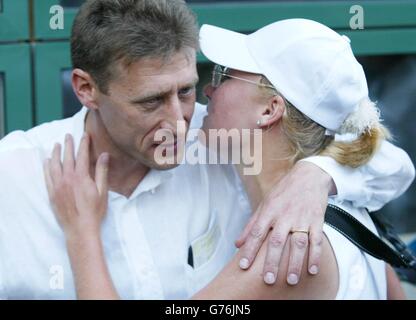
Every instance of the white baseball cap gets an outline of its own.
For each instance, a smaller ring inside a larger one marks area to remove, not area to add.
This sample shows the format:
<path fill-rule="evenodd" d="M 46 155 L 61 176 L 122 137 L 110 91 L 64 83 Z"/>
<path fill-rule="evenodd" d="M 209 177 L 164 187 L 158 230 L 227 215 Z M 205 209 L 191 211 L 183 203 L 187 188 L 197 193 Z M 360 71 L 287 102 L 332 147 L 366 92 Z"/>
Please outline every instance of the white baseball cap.
<path fill-rule="evenodd" d="M 335 132 L 339 129 L 348 115 L 355 111 L 361 101 L 369 96 L 366 78 L 362 67 L 355 58 L 350 45 L 350 41 L 346 36 L 342 36 L 324 25 L 314 21 L 305 19 L 287 19 L 270 24 L 249 35 L 239 33 L 210 25 L 202 25 L 200 32 L 200 44 L 203 54 L 210 60 L 217 64 L 230 68 L 251 73 L 264 75 L 282 95 L 298 109 L 307 116 L 324 127 Z"/>

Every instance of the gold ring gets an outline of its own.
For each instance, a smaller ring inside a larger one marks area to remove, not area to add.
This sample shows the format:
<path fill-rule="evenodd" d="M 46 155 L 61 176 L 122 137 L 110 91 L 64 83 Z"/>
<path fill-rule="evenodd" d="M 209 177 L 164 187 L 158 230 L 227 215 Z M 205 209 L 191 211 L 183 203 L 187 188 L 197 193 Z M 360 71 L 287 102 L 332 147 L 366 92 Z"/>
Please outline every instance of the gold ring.
<path fill-rule="evenodd" d="M 291 230 L 290 233 L 296 233 L 297 232 L 309 234 L 309 231 L 307 230 Z"/>

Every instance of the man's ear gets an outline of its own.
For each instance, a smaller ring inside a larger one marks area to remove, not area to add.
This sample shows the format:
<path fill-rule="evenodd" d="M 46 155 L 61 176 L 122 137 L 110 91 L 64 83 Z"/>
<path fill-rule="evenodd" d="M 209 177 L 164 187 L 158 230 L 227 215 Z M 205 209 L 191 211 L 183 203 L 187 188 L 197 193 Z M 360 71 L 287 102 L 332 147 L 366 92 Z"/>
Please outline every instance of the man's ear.
<path fill-rule="evenodd" d="M 98 99 L 98 90 L 97 86 L 92 78 L 89 73 L 77 68 L 72 71 L 72 86 L 75 93 L 80 102 L 85 106 L 91 109 L 98 109 L 97 97 Z"/>
<path fill-rule="evenodd" d="M 283 98 L 279 95 L 274 95 L 268 102 L 268 103 L 263 111 L 262 115 L 258 122 L 259 126 L 262 127 L 270 127 L 281 119 L 284 113 L 285 109 L 285 103 Z"/>

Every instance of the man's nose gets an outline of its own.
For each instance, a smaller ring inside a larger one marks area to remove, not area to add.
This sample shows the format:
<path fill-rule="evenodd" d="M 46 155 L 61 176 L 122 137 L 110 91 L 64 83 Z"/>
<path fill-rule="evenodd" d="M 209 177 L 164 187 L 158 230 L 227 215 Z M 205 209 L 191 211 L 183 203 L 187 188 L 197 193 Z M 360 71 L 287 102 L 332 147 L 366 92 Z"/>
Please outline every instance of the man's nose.
<path fill-rule="evenodd" d="M 168 112 L 169 118 L 175 121 L 179 121 L 184 119 L 184 114 L 181 102 L 179 98 L 180 97 L 173 97 L 169 103 L 168 108 Z"/>
<path fill-rule="evenodd" d="M 176 130 L 178 121 L 183 121 L 185 120 L 184 111 L 181 103 L 179 99 L 180 98 L 173 98 L 169 103 L 167 106 L 166 111 L 166 115 L 164 123 L 162 127 L 173 130 L 176 134 Z"/>

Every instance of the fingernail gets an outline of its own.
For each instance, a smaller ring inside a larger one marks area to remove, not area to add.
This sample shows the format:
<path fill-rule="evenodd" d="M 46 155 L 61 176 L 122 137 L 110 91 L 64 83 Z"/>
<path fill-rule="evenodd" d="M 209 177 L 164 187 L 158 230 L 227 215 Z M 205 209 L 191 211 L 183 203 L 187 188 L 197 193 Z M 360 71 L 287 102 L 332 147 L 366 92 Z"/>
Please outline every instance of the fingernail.
<path fill-rule="evenodd" d="M 298 282 L 298 277 L 297 275 L 292 273 L 292 274 L 289 275 L 287 279 L 288 284 L 292 285 L 296 285 Z"/>
<path fill-rule="evenodd" d="M 68 141 L 69 139 L 69 134 L 66 134 L 65 137 L 65 141 Z"/>
<path fill-rule="evenodd" d="M 249 266 L 249 260 L 245 258 L 243 258 L 241 259 L 239 264 L 240 268 L 245 269 L 247 269 Z"/>
<path fill-rule="evenodd" d="M 104 164 L 107 164 L 109 161 L 109 154 L 107 153 L 103 153 L 102 156 L 102 160 Z"/>
<path fill-rule="evenodd" d="M 264 277 L 264 279 L 265 283 L 270 284 L 270 285 L 275 283 L 275 277 L 273 273 L 269 272 L 268 271 Z"/>
<path fill-rule="evenodd" d="M 312 265 L 309 270 L 310 273 L 314 275 L 318 273 L 318 267 L 316 265 Z"/>

